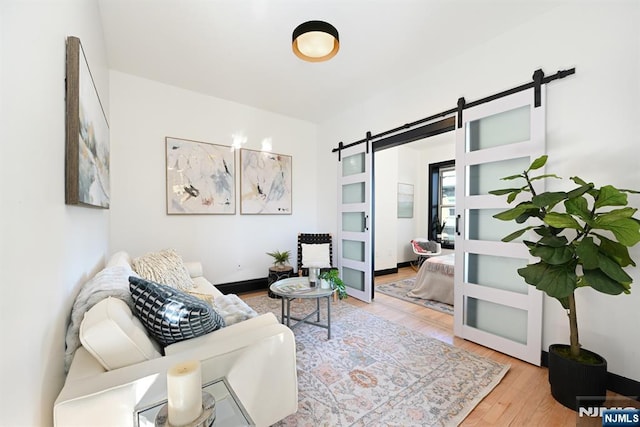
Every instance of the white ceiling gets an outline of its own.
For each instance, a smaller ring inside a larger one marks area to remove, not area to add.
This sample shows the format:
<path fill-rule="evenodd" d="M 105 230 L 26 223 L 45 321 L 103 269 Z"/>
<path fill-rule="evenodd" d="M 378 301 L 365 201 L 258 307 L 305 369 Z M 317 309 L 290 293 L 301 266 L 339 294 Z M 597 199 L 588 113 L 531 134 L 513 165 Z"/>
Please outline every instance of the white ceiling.
<path fill-rule="evenodd" d="M 461 53 L 473 45 L 482 43 L 558 5 L 559 1 L 541 0 L 208 0 L 99 0 L 109 64 L 111 69 L 312 122 L 320 122 L 378 92 L 419 74 L 431 66 Z M 291 35 L 294 27 L 308 20 L 325 20 L 337 28 L 340 35 L 340 50 L 336 57 L 325 63 L 309 63 L 296 58 L 291 49 Z"/>

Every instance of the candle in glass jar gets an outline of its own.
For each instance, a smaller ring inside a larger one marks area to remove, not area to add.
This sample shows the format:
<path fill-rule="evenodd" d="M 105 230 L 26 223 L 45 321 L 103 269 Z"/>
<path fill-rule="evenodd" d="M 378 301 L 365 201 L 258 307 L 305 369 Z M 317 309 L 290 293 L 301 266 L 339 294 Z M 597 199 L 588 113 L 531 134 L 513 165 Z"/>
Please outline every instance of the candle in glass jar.
<path fill-rule="evenodd" d="M 168 420 L 171 426 L 178 426 L 187 425 L 199 417 L 202 412 L 202 391 L 201 368 L 199 361 L 188 361 L 176 365 L 167 370 L 168 416 Z"/>

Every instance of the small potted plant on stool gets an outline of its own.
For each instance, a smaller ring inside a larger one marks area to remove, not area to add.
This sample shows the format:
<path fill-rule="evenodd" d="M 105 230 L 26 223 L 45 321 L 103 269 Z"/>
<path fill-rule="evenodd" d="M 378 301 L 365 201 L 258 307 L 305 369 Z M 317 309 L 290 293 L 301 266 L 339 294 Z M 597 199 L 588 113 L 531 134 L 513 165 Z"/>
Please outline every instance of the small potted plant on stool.
<path fill-rule="evenodd" d="M 272 252 L 267 252 L 266 254 L 272 257 L 274 261 L 273 263 L 276 268 L 282 270 L 286 269 L 288 263 L 290 258 L 290 251 L 279 251 L 277 250 Z"/>
<path fill-rule="evenodd" d="M 291 253 L 290 251 L 280 251 L 276 250 L 276 251 L 265 253 L 273 258 L 273 267 L 269 268 L 269 275 L 267 281 L 268 287 L 275 282 L 279 280 L 291 277 L 293 273 L 293 268 L 288 265 Z M 269 288 L 268 293 L 269 298 L 280 298 L 273 293 Z"/>

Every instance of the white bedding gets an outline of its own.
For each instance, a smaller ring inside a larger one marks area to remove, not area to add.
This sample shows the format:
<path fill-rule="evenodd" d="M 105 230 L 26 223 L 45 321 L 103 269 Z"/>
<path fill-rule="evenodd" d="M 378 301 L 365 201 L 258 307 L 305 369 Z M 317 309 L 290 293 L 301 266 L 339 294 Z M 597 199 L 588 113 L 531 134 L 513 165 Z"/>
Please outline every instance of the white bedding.
<path fill-rule="evenodd" d="M 453 305 L 454 291 L 454 253 L 447 255 L 431 257 L 424 261 L 417 274 L 414 287 L 407 295 L 412 297 L 433 300 Z"/>

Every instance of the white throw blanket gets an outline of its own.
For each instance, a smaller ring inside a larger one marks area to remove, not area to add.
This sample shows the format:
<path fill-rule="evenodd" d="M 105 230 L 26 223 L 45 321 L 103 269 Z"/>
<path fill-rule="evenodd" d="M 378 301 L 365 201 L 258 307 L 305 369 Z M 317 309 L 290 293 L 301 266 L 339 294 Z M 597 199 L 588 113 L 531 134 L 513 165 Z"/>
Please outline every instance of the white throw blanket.
<path fill-rule="evenodd" d="M 130 291 L 128 278 L 133 275 L 138 276 L 127 266 L 116 265 L 118 266 L 107 267 L 99 272 L 94 277 L 84 284 L 77 296 L 72 308 L 70 322 L 66 332 L 65 368 L 65 372 L 68 372 L 70 366 L 76 349 L 81 345 L 79 337 L 79 328 L 84 318 L 84 314 L 100 301 L 110 296 L 124 300 L 133 311 L 133 303 Z"/>

